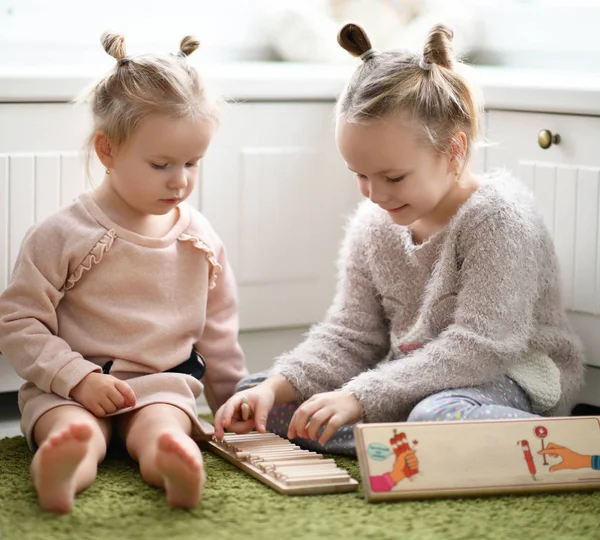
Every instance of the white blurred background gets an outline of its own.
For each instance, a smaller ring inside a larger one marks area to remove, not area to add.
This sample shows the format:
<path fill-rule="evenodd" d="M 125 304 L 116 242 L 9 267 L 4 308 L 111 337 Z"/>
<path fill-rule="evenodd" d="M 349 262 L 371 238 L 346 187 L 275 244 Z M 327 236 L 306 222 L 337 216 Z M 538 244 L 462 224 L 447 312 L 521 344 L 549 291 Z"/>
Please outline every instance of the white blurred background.
<path fill-rule="evenodd" d="M 322 62 L 345 61 L 335 43 L 335 29 L 345 20 L 350 18 L 364 24 L 369 32 L 380 38 L 376 46 L 396 45 L 413 47 L 420 42 L 430 21 L 450 22 L 458 27 L 457 37 L 459 49 L 473 63 L 596 71 L 600 70 L 600 41 L 596 38 L 600 19 L 600 0 L 356 0 L 343 2 L 339 0 L 169 0 L 105 0 L 99 3 L 80 0 L 0 0 L 0 65 L 15 65 L 111 63 L 98 45 L 99 33 L 108 28 L 126 32 L 130 51 L 175 50 L 179 40 L 186 32 L 198 35 L 203 43 L 201 55 L 205 62 L 264 60 L 296 60 Z"/>

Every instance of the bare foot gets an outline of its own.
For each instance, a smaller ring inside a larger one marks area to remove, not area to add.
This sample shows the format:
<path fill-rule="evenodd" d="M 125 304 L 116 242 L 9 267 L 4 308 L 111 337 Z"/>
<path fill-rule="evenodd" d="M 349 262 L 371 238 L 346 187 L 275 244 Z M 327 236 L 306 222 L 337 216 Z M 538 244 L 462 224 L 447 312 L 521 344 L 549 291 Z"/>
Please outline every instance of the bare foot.
<path fill-rule="evenodd" d="M 164 433 L 158 439 L 158 449 L 156 459 L 156 465 L 158 470 L 163 476 L 168 503 L 172 506 L 187 508 L 193 508 L 199 504 L 205 479 L 201 454 L 199 450 L 187 435 L 181 434 Z"/>
<path fill-rule="evenodd" d="M 38 495 L 40 506 L 44 510 L 60 513 L 68 513 L 72 509 L 76 492 L 75 472 L 88 451 L 89 444 L 94 430 L 91 425 L 83 423 L 75 423 L 60 432 L 49 437 L 40 447 L 36 453 L 32 465 L 32 479 Z"/>

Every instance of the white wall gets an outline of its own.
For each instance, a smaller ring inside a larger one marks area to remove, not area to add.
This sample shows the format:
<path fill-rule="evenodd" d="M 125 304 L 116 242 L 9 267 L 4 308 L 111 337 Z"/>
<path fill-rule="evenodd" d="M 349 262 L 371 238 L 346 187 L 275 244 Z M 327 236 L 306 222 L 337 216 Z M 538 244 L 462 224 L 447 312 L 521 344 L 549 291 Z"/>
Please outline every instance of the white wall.
<path fill-rule="evenodd" d="M 270 0 L 118 0 L 105 0 L 93 2 L 86 0 L 0 0 L 0 64 L 41 64 L 51 61 L 56 63 L 75 64 L 85 61 L 94 63 L 104 61 L 106 56 L 99 44 L 99 37 L 106 28 L 126 32 L 132 46 L 131 52 L 153 50 L 176 52 L 180 40 L 185 34 L 194 33 L 205 44 L 203 53 L 207 58 L 219 60 L 264 58 L 268 53 L 260 25 L 263 10 Z"/>
<path fill-rule="evenodd" d="M 0 64 L 8 65 L 58 63 L 66 64 L 89 63 L 111 63 L 97 42 L 101 32 L 108 28 L 127 32 L 132 52 L 154 50 L 175 51 L 179 41 L 185 33 L 194 33 L 202 39 L 201 57 L 209 61 L 270 59 L 271 52 L 262 27 L 263 16 L 276 4 L 280 8 L 286 4 L 298 4 L 292 0 L 134 0 L 104 0 L 100 2 L 85 0 L 0 0 Z M 600 42 L 596 37 L 600 22 L 600 0 L 473 0 L 480 10 L 482 30 L 481 52 L 477 58 L 480 63 L 487 63 L 588 70 L 600 70 Z M 303 6 L 311 1 L 315 11 L 329 0 L 303 0 Z M 440 0 L 423 0 L 423 3 L 434 3 Z"/>
<path fill-rule="evenodd" d="M 584 71 L 600 71 L 600 42 L 597 37 L 600 24 L 600 0 L 481 0 L 482 31 L 481 35 L 480 52 L 477 56 L 478 63 Z"/>

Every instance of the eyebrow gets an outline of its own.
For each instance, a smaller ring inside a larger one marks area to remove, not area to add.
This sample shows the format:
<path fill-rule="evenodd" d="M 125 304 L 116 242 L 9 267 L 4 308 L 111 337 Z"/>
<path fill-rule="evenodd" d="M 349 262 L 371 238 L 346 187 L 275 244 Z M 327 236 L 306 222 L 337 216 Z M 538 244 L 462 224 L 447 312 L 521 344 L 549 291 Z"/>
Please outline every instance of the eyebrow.
<path fill-rule="evenodd" d="M 391 172 L 398 172 L 401 170 L 393 169 L 387 169 L 389 170 L 385 170 L 374 173 L 376 176 L 379 175 L 386 175 Z M 356 174 L 363 174 L 356 171 L 355 171 L 349 167 L 347 167 L 350 171 Z M 399 174 L 402 174 L 406 172 L 407 171 L 403 171 Z"/>
<path fill-rule="evenodd" d="M 171 156 L 165 155 L 152 155 L 151 154 L 150 159 L 160 160 L 171 161 L 178 161 L 177 158 Z M 196 156 L 191 159 L 185 161 L 197 161 L 204 157 L 203 155 L 199 156 Z"/>

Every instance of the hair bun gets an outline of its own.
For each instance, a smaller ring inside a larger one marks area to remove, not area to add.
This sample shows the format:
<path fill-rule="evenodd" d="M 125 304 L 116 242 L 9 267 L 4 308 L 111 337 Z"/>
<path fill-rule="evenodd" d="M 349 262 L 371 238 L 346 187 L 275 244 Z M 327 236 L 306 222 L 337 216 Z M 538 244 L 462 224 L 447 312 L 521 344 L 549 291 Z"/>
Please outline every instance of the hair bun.
<path fill-rule="evenodd" d="M 190 55 L 200 47 L 200 41 L 196 37 L 189 35 L 183 38 L 180 44 L 180 52 L 186 57 Z"/>
<path fill-rule="evenodd" d="M 354 23 L 348 23 L 342 27 L 338 34 L 337 40 L 339 45 L 355 57 L 359 57 L 372 49 L 371 41 L 362 27 Z"/>
<path fill-rule="evenodd" d="M 119 61 L 123 60 L 126 55 L 125 40 L 124 35 L 107 31 L 101 35 L 100 41 L 107 54 Z"/>
<path fill-rule="evenodd" d="M 423 52 L 423 60 L 425 64 L 436 64 L 448 69 L 453 69 L 455 63 L 452 45 L 452 41 L 454 34 L 453 30 L 448 26 L 441 24 L 436 24 L 430 31 L 426 40 Z"/>

